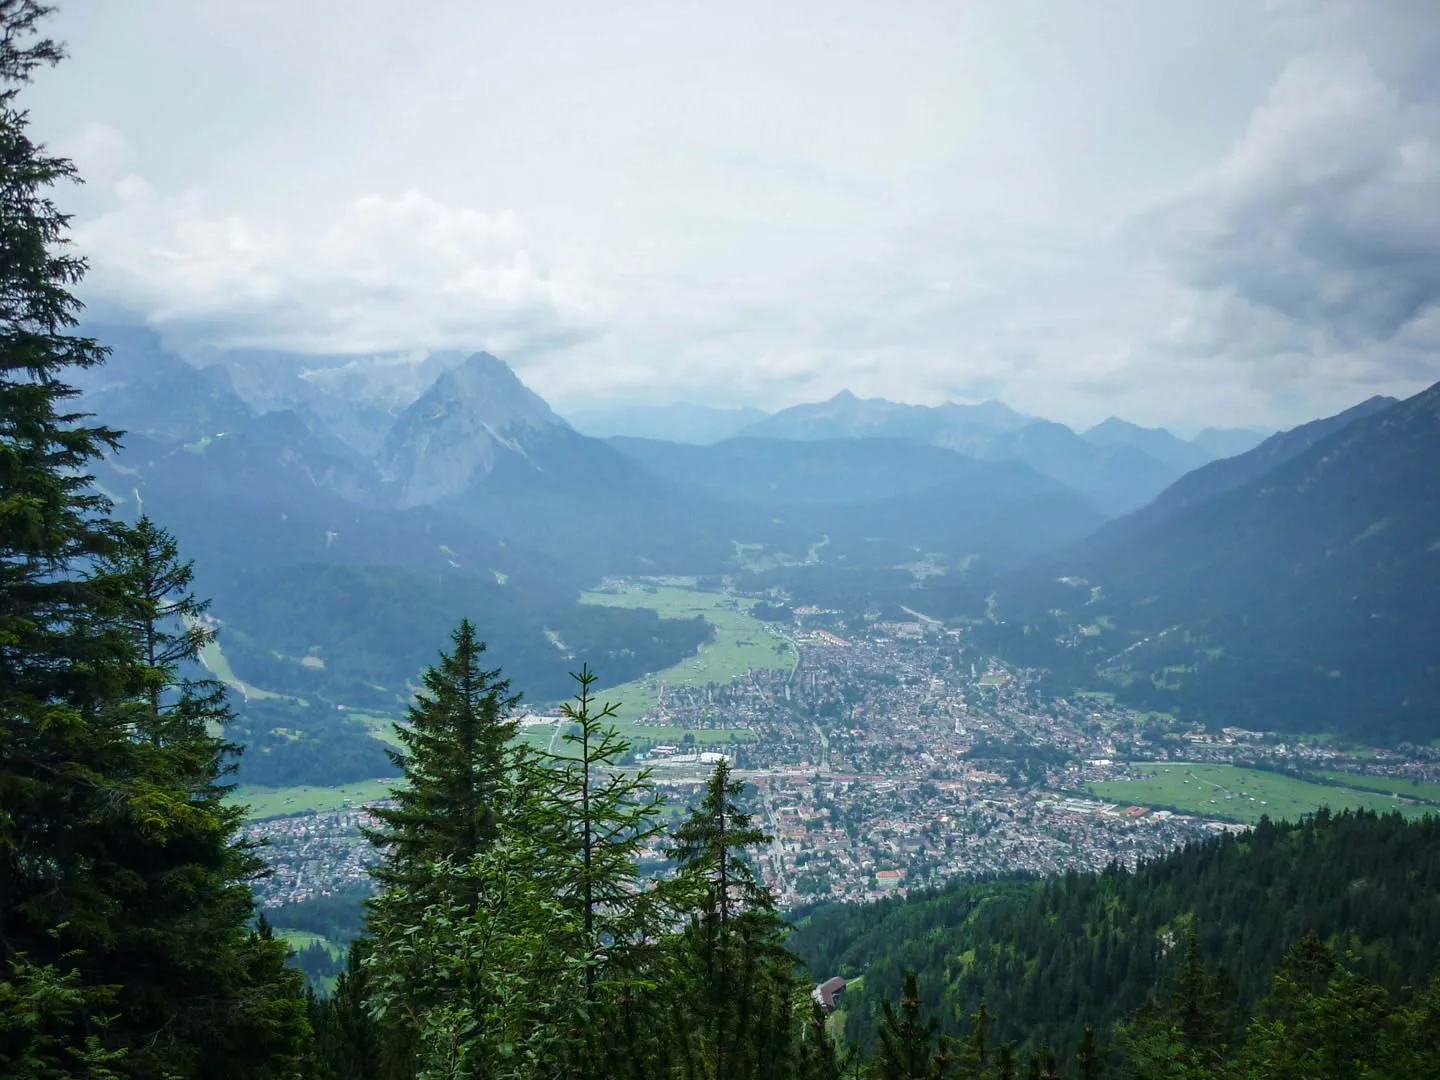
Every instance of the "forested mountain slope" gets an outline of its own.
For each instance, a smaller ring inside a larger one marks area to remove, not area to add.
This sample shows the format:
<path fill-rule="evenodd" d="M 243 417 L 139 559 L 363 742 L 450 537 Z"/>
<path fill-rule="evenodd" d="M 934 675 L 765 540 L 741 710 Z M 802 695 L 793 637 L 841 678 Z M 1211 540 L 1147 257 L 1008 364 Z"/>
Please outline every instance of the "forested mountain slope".
<path fill-rule="evenodd" d="M 915 970 L 924 1011 L 939 1020 L 942 1031 L 960 1034 L 982 1000 L 995 1020 L 993 1041 L 1054 1039 L 1068 1054 L 1089 1022 L 1108 1040 L 1116 1022 L 1142 1004 L 1175 959 L 1176 946 L 1188 931 L 1196 933 L 1202 957 L 1227 972 L 1241 1016 L 1263 996 L 1277 963 L 1295 940 L 1312 931 L 1355 952 L 1359 968 L 1394 991 L 1421 983 L 1440 952 L 1440 818 L 1408 823 L 1398 815 L 1330 815 L 1323 811 L 1302 825 L 1263 823 L 1243 836 L 1223 834 L 1130 871 L 1119 869 L 1047 880 L 966 884 L 864 906 L 832 905 L 801 913 L 790 942 L 817 981 L 838 974 L 864 981 L 844 998 L 846 1038 L 871 1048 L 882 1002 L 898 999 L 906 970 Z"/>
<path fill-rule="evenodd" d="M 1088 544 L 1000 585 L 994 621 L 979 636 L 1017 660 L 1051 668 L 1069 687 L 1113 688 L 1133 702 L 1200 720 L 1272 730 L 1341 731 L 1380 739 L 1433 738 L 1440 733 L 1440 672 L 1433 645 L 1440 637 L 1440 423 L 1440 386 L 1347 425 L 1257 478 L 1178 512 L 1153 527 L 1115 536 L 1104 545 Z"/>

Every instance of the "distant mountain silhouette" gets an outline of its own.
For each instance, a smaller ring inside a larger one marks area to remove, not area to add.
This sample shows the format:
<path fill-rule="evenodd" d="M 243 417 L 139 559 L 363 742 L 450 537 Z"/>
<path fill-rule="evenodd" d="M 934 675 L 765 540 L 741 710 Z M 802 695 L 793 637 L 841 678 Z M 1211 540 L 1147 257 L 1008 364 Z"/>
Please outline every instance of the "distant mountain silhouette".
<path fill-rule="evenodd" d="M 1085 496 L 1103 515 L 1112 516 L 1144 505 L 1183 472 L 1185 467 L 1157 459 L 1143 449 L 1123 442 L 1090 442 L 1062 424 L 1027 416 L 995 400 L 975 405 L 948 403 L 934 407 L 903 404 L 880 399 L 861 399 L 846 390 L 825 402 L 790 407 L 741 431 L 743 436 L 803 440 L 850 438 L 897 438 L 950 449 L 981 460 L 1020 462 Z"/>
<path fill-rule="evenodd" d="M 665 405 L 647 406 L 619 406 L 586 410 L 566 415 L 569 422 L 580 432 L 596 438 L 624 437 L 645 438 L 704 445 L 732 437 L 748 426 L 764 419 L 767 415 L 763 410 L 752 408 L 720 408 L 682 402 Z"/>

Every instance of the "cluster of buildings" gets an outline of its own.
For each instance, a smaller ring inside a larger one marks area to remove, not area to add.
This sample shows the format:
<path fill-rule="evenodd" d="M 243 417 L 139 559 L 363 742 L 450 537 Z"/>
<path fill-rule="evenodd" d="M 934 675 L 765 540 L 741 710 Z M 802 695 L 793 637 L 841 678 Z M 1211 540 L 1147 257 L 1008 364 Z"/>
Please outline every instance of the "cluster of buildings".
<path fill-rule="evenodd" d="M 1187 730 L 1118 706 L 1104 696 L 1058 699 L 1041 694 L 1038 673 L 1004 666 L 972 649 L 963 632 L 924 618 L 846 626 L 831 612 L 801 608 L 783 633 L 801 657 L 794 669 L 754 670 L 726 685 L 666 689 L 645 722 L 655 729 L 643 761 L 671 801 L 670 818 L 676 821 L 722 756 L 753 786 L 755 816 L 774 839 L 759 855 L 761 870 L 783 906 L 820 900 L 863 901 L 967 875 L 1064 872 L 1130 864 L 1231 825 L 1212 820 L 1142 807 L 1122 807 L 1082 796 L 1089 782 L 1127 775 L 1127 761 L 1313 760 L 1321 768 L 1337 753 L 1322 746 L 1290 744 L 1264 732 Z M 358 832 L 368 816 L 361 808 L 252 823 L 249 834 L 265 841 L 273 875 L 259 886 L 268 905 L 303 899 L 363 881 L 373 853 Z M 671 728 L 746 728 L 755 738 L 725 744 L 724 754 L 702 750 L 670 735 Z M 657 866 L 663 862 L 663 843 L 647 856 Z"/>

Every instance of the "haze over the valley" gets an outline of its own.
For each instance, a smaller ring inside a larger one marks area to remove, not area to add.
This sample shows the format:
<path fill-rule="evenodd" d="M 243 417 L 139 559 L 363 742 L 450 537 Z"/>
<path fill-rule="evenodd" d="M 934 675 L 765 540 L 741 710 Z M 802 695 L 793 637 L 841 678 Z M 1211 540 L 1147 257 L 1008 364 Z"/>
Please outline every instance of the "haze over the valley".
<path fill-rule="evenodd" d="M 1206 426 L 1279 430 L 1381 394 L 1409 397 L 1440 375 L 1440 81 L 1440 23 L 1429 0 L 1253 0 L 864 4 L 423 4 L 403 17 L 379 0 L 74 2 L 62 6 L 53 31 L 71 50 L 66 75 L 43 73 L 27 96 L 38 135 L 75 159 L 87 186 L 59 193 L 92 269 L 83 291 L 96 320 L 146 322 L 187 358 L 234 347 L 349 356 L 486 349 L 504 358 L 562 414 L 681 401 L 772 411 L 841 392 L 921 404 L 997 400 L 1084 429 L 1113 415 L 1191 436 Z"/>

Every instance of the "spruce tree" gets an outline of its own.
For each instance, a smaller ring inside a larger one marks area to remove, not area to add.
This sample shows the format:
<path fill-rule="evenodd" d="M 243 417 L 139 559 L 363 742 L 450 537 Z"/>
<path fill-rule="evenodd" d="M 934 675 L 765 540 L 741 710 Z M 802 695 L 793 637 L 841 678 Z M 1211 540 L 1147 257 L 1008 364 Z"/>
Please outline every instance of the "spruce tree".
<path fill-rule="evenodd" d="M 132 1066 L 154 1075 L 195 1070 L 212 1077 L 262 1075 L 297 1058 L 307 1027 L 299 973 L 284 966 L 288 945 L 274 938 L 262 916 L 257 930 L 250 930 L 255 901 L 248 882 L 265 870 L 253 845 L 239 838 L 246 808 L 227 800 L 237 747 L 224 741 L 223 730 L 232 719 L 224 687 L 211 680 L 191 680 L 181 673 L 194 665 L 209 634 L 195 622 L 208 605 L 189 592 L 194 567 L 180 558 L 174 537 L 145 517 L 134 528 L 121 528 L 118 550 L 102 563 L 104 572 L 121 586 L 120 632 L 128 637 L 136 655 L 129 695 L 106 708 L 128 730 L 137 771 L 130 781 L 131 821 L 115 829 L 130 856 L 127 872 L 110 891 L 119 915 L 105 966 L 123 980 L 120 1018 L 139 1031 L 157 1030 L 132 1057 Z"/>
<path fill-rule="evenodd" d="M 772 841 L 737 802 L 744 787 L 723 757 L 713 770 L 699 804 L 676 831 L 669 853 L 677 862 L 677 887 L 692 913 L 677 943 L 677 958 L 692 1019 L 677 1036 L 695 1041 L 690 1053 L 705 1062 L 704 1074 L 716 1079 L 754 1075 L 757 1068 L 776 1064 L 793 1052 L 796 1026 L 793 1009 L 795 957 L 784 947 L 785 926 L 776 913 L 773 898 L 756 873 L 749 857 L 749 850 Z"/>
<path fill-rule="evenodd" d="M 111 628 L 120 595 L 114 583 L 94 573 L 95 561 L 113 552 L 118 538 L 105 500 L 91 489 L 86 465 L 116 443 L 117 434 L 74 411 L 75 390 L 63 380 L 70 372 L 102 363 L 106 351 L 94 340 L 73 334 L 79 304 L 67 289 L 83 275 L 84 261 L 66 250 L 66 222 L 46 193 L 56 182 L 77 180 L 72 163 L 46 154 L 27 136 L 27 117 L 16 97 L 37 67 L 57 62 L 63 54 L 54 41 L 33 39 L 48 9 L 27 0 L 0 0 L 0 957 L 7 978 L 21 970 L 44 971 L 78 947 L 99 945 L 108 897 L 87 868 L 116 805 L 123 805 L 130 753 L 125 729 L 100 717 L 101 706 L 122 695 L 134 663 L 126 639 Z M 92 990 L 67 978 L 67 985 L 83 998 Z"/>
<path fill-rule="evenodd" d="M 117 445 L 117 433 L 90 422 L 76 407 L 72 373 L 103 361 L 105 349 L 73 331 L 79 304 L 68 290 L 83 275 L 84 263 L 65 248 L 66 221 L 47 196 L 53 183 L 76 179 L 72 166 L 31 143 L 16 95 L 37 67 L 60 59 L 60 47 L 35 36 L 47 8 L 30 0 L 0 1 L 0 730 L 0 1014 L 19 1006 L 27 1020 L 20 1028 L 0 1020 L 0 1076 L 258 1077 L 278 1074 L 294 1061 L 306 1029 L 297 979 L 284 965 L 285 945 L 247 928 L 254 903 L 246 880 L 259 866 L 235 837 L 240 811 L 222 804 L 225 747 L 205 726 L 225 712 L 213 693 L 186 694 L 175 681 L 176 670 L 194 654 L 189 642 L 151 653 L 139 641 L 147 632 L 187 641 L 169 622 L 173 578 L 142 586 L 133 572 L 137 535 L 111 519 L 109 504 L 92 486 L 88 463 Z M 183 569 L 164 545 L 153 550 L 172 573 Z"/>
<path fill-rule="evenodd" d="M 620 767 L 631 747 L 614 726 L 617 704 L 597 705 L 592 691 L 598 678 L 586 666 L 572 676 L 577 684 L 575 698 L 562 706 L 563 723 L 567 724 L 559 752 L 544 751 L 522 763 L 518 825 L 535 851 L 534 872 L 556 903 L 573 916 L 563 924 L 579 929 L 579 937 L 555 945 L 581 962 L 586 1020 L 579 1043 L 583 1074 L 592 1075 L 651 1052 L 640 1046 L 640 1029 L 652 1030 L 657 1004 L 647 990 L 653 980 L 646 969 L 672 916 L 670 887 L 643 883 L 639 871 L 639 853 L 661 833 L 660 805 L 647 769 L 632 773 Z M 621 1025 L 606 1026 L 604 1018 L 623 1014 Z"/>
<path fill-rule="evenodd" d="M 403 772 L 403 782 L 390 792 L 395 806 L 374 809 L 382 827 L 365 833 L 383 855 L 372 875 L 383 888 L 396 891 L 393 903 L 413 902 L 418 910 L 436 898 L 427 864 L 446 857 L 460 867 L 493 844 L 506 811 L 508 745 L 518 726 L 511 714 L 520 697 L 511 693 L 499 670 L 482 667 L 486 644 L 479 640 L 468 618 L 452 634 L 453 649 L 422 675 L 423 689 L 409 709 L 406 724 L 395 727 L 404 750 L 390 752 L 391 759 Z M 464 884 L 467 903 L 475 900 L 472 885 Z"/>
<path fill-rule="evenodd" d="M 916 973 L 906 971 L 898 1010 L 888 1001 L 883 1003 L 883 1015 L 879 1028 L 879 1050 L 875 1064 L 875 1074 L 878 1080 L 937 1080 L 948 1075 L 949 1058 L 935 1020 L 922 1017 Z"/>

